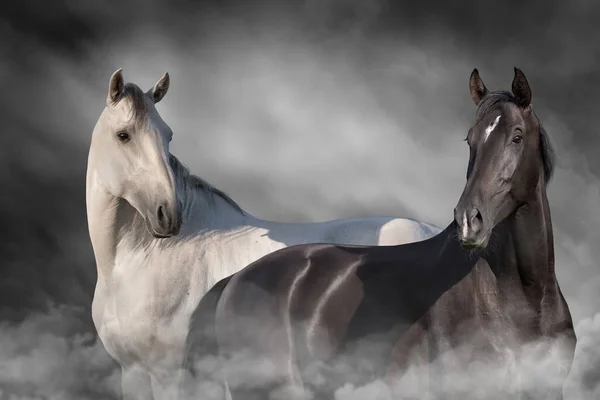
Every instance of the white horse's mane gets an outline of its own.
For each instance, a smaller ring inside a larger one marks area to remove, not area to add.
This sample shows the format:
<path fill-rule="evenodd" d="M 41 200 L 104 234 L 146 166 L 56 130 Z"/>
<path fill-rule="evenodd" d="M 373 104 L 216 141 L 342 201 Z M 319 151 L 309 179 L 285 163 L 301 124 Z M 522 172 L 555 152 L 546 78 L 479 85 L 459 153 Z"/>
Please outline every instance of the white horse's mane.
<path fill-rule="evenodd" d="M 201 193 L 205 195 L 211 205 L 215 205 L 215 195 L 221 198 L 241 214 L 245 214 L 244 210 L 228 195 L 224 192 L 213 186 L 203 179 L 190 173 L 189 168 L 179 161 L 176 156 L 170 153 L 169 161 L 175 177 L 177 184 L 178 197 L 180 198 L 183 213 L 185 214 L 190 209 L 189 205 L 194 202 L 197 194 Z"/>

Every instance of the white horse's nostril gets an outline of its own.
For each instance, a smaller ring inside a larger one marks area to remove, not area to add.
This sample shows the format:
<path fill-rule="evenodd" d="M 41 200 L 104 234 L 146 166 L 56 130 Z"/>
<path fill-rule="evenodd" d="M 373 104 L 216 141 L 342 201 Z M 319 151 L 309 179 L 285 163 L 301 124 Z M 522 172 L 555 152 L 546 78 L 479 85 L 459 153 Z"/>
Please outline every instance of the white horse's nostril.
<path fill-rule="evenodd" d="M 157 210 L 157 215 L 156 213 L 158 223 L 162 228 L 166 228 L 168 227 L 170 223 L 170 219 L 167 213 L 166 212 L 166 208 L 164 205 L 160 205 Z"/>

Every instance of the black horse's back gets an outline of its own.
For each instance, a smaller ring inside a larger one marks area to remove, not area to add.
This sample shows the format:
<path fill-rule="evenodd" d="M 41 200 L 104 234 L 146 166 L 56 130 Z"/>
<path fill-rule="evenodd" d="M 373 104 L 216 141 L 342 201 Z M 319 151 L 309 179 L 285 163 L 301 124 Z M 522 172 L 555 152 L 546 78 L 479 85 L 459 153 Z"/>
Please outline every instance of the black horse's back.
<path fill-rule="evenodd" d="M 478 259 L 458 243 L 455 233 L 456 226 L 453 221 L 439 234 L 424 241 L 394 246 L 356 246 L 309 244 L 290 247 L 272 253 L 256 261 L 235 275 L 218 301 L 218 312 L 215 322 L 221 354 L 228 364 L 239 354 L 250 354 L 258 359 L 267 358 L 276 364 L 277 376 L 270 376 L 268 385 L 259 390 L 274 391 L 273 387 L 298 389 L 297 383 L 301 381 L 320 395 L 332 394 L 337 384 L 347 383 L 348 376 L 340 376 L 335 365 L 343 364 L 345 372 L 352 371 L 353 383 L 360 384 L 368 383 L 367 378 L 385 373 L 386 361 L 399 340 L 410 327 L 418 321 L 442 294 L 471 271 Z M 316 365 L 320 374 L 328 378 L 314 387 L 304 374 Z M 235 400 L 247 397 L 247 388 L 230 387 Z"/>

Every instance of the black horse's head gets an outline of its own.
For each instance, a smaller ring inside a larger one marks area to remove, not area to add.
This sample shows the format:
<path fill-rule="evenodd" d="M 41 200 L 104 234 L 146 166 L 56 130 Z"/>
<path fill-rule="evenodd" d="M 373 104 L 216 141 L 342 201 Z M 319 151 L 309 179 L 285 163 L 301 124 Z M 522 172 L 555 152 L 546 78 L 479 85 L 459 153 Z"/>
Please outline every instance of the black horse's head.
<path fill-rule="evenodd" d="M 475 123 L 469 130 L 467 140 L 470 150 L 470 156 L 467 173 L 467 183 L 455 209 L 455 219 L 458 231 L 458 237 L 463 246 L 474 249 L 480 249 L 486 247 L 495 226 L 534 196 L 540 177 L 544 177 L 546 181 L 551 177 L 553 156 L 547 137 L 541 128 L 540 123 L 531 107 L 531 91 L 526 78 L 522 71 L 516 68 L 511 92 L 489 92 L 480 77 L 476 68 L 472 73 L 470 79 L 470 90 L 473 101 L 478 106 Z"/>

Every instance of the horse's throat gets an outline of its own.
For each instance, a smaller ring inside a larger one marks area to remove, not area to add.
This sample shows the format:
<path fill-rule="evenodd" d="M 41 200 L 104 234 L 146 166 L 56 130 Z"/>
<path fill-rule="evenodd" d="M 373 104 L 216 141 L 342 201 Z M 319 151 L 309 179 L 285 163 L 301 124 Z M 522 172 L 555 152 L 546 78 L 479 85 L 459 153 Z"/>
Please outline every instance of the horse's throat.
<path fill-rule="evenodd" d="M 124 251 L 123 244 L 129 242 L 128 238 L 135 237 L 137 242 L 149 239 L 150 235 L 145 228 L 141 217 L 137 216 L 136 210 L 125 201 L 100 190 L 96 190 L 88 195 L 87 205 L 88 211 L 88 221 L 90 237 L 95 256 L 99 279 L 110 279 L 119 251 Z"/>
<path fill-rule="evenodd" d="M 521 281 L 524 287 L 540 286 L 556 280 L 554 265 L 554 251 L 552 227 L 549 208 L 545 190 L 539 188 L 535 199 L 518 210 L 511 222 L 511 227 L 515 259 Z"/>

